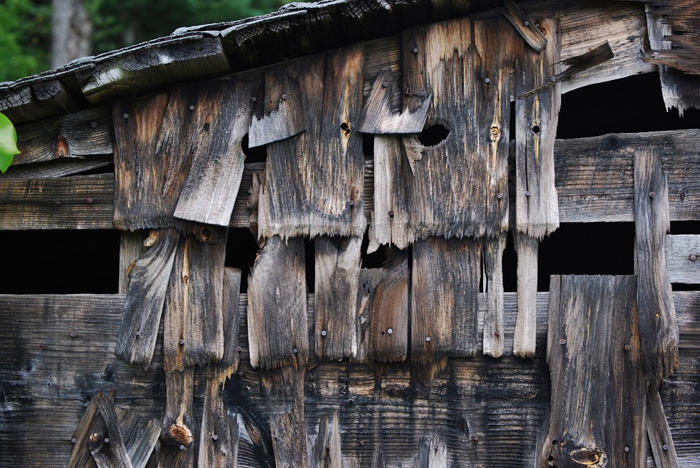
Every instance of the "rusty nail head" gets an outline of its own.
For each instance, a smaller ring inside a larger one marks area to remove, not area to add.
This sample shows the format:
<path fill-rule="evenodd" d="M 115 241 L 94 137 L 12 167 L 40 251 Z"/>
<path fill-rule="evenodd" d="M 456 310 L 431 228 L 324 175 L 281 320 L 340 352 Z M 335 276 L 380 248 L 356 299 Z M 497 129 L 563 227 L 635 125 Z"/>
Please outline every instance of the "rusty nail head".
<path fill-rule="evenodd" d="M 90 123 L 91 128 L 96 128 L 98 124 L 96 124 L 98 123 L 94 121 Z"/>
<path fill-rule="evenodd" d="M 655 191 L 654 193 L 653 191 L 649 193 L 649 197 L 652 198 L 656 197 L 655 196 Z"/>
<path fill-rule="evenodd" d="M 394 334 L 393 333 L 393 328 L 388 328 L 387 330 L 387 334 L 390 335 Z"/>
<path fill-rule="evenodd" d="M 697 261 L 697 255 L 695 254 L 691 254 L 689 258 L 691 262 L 692 261 L 694 262 Z"/>
<path fill-rule="evenodd" d="M 394 216 L 394 211 L 392 210 L 388 212 L 388 216 L 391 218 L 395 217 Z"/>
<path fill-rule="evenodd" d="M 293 351 L 294 354 L 298 354 L 298 349 L 296 348 L 294 348 Z"/>
<path fill-rule="evenodd" d="M 321 332 L 321 336 L 325 337 L 326 335 L 327 337 L 327 330 L 322 330 Z"/>
<path fill-rule="evenodd" d="M 212 434 L 212 439 L 213 441 L 217 441 L 218 439 L 218 435 L 214 434 L 213 436 Z"/>
<path fill-rule="evenodd" d="M 488 84 L 489 82 L 490 84 L 490 80 L 487 76 L 484 80 L 484 82 Z"/>
<path fill-rule="evenodd" d="M 494 333 L 495 337 L 500 337 L 500 332 L 499 330 L 495 330 Z"/>
<path fill-rule="evenodd" d="M 181 346 L 185 344 L 185 340 L 184 339 L 180 339 L 179 342 L 179 343 Z"/>
<path fill-rule="evenodd" d="M 183 451 L 186 449 L 185 445 L 180 445 L 179 448 L 182 452 Z"/>
<path fill-rule="evenodd" d="M 625 445 L 624 450 L 627 454 L 630 450 L 631 449 L 627 446 L 626 447 Z"/>
<path fill-rule="evenodd" d="M 88 204 L 92 204 L 94 200 L 91 198 L 87 198 L 87 202 Z"/>
<path fill-rule="evenodd" d="M 475 435 L 471 437 L 471 440 L 475 442 L 479 440 L 479 436 Z"/>
<path fill-rule="evenodd" d="M 431 337 L 430 336 L 426 336 L 425 339 L 426 342 L 430 342 L 431 341 Z"/>
<path fill-rule="evenodd" d="M 76 337 L 76 333 L 73 331 L 71 331 L 70 335 L 73 339 L 74 338 Z"/>
<path fill-rule="evenodd" d="M 42 343 L 41 342 L 40 347 L 43 350 L 47 349 L 46 348 L 46 344 Z"/>
<path fill-rule="evenodd" d="M 665 444 L 664 444 L 662 448 L 663 448 L 664 451 L 667 451 L 669 448 L 669 446 Z"/>
<path fill-rule="evenodd" d="M 627 343 L 624 347 L 625 352 L 626 351 L 629 351 L 631 348 L 632 347 L 628 344 Z"/>
<path fill-rule="evenodd" d="M 74 437 L 73 438 L 72 437 L 70 441 L 72 444 L 76 444 L 77 443 L 77 439 Z"/>
<path fill-rule="evenodd" d="M 109 444 L 110 441 L 109 438 L 105 437 L 107 438 L 104 438 L 104 442 L 105 444 Z"/>
<path fill-rule="evenodd" d="M 124 113 L 123 116 L 124 119 L 128 119 L 129 118 L 129 114 L 128 113 Z"/>
<path fill-rule="evenodd" d="M 562 338 L 561 340 L 560 338 L 560 343 L 561 345 L 565 345 L 566 343 L 566 339 Z"/>

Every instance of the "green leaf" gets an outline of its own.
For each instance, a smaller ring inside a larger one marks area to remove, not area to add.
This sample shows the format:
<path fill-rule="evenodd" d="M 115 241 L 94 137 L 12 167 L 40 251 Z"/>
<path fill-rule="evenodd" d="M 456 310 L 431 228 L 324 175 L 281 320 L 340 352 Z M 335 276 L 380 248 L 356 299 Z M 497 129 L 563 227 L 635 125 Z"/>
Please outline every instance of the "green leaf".
<path fill-rule="evenodd" d="M 0 113 L 0 172 L 4 173 L 10 165 L 13 159 L 13 156 L 20 153 L 17 147 L 17 136 L 16 131 L 12 123 L 4 114 Z"/>

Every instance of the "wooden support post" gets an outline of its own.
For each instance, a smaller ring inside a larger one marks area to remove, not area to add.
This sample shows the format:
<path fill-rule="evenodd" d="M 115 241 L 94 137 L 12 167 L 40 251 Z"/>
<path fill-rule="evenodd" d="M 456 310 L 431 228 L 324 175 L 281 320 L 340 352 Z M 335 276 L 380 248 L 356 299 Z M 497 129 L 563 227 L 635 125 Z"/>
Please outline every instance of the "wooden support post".
<path fill-rule="evenodd" d="M 540 455 L 540 466 L 576 467 L 581 466 L 635 468 L 647 466 L 646 378 L 643 367 L 637 308 L 637 279 L 633 276 L 551 276 L 547 354 L 552 385 L 551 408 L 546 436 L 541 438 Z"/>
<path fill-rule="evenodd" d="M 530 358 L 534 357 L 536 346 L 537 293 L 538 271 L 538 258 L 539 240 L 523 234 L 515 234 L 515 245 L 517 257 L 517 276 L 518 304 L 516 325 L 514 334 L 513 355 L 523 358 Z"/>
<path fill-rule="evenodd" d="M 504 294 L 502 257 L 506 244 L 506 236 L 502 235 L 498 238 L 486 238 L 482 239 L 484 272 L 482 276 L 485 280 L 485 291 L 487 307 L 484 317 L 483 338 L 483 354 L 499 358 L 504 352 L 505 331 L 503 326 L 504 318 Z"/>
<path fill-rule="evenodd" d="M 636 258 L 636 265 L 639 281 L 638 300 L 640 320 L 640 331 L 644 348 L 644 358 L 647 374 L 655 379 L 657 388 L 663 378 L 669 377 L 679 365 L 678 348 L 679 331 L 665 257 L 665 239 L 670 226 L 667 177 L 663 170 L 660 156 L 657 150 L 652 148 L 646 148 L 635 151 L 634 171 Z"/>

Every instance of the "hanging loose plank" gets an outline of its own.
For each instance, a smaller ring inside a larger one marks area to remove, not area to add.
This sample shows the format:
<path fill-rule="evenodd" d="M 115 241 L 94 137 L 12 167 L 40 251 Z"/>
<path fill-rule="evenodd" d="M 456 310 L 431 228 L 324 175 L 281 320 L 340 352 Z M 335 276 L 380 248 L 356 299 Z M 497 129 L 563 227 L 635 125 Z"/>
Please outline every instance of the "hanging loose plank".
<path fill-rule="evenodd" d="M 195 417 L 193 412 L 194 386 L 194 367 L 188 367 L 183 370 L 165 370 L 166 396 L 166 405 L 163 420 L 163 435 L 161 439 L 161 446 L 158 456 L 158 468 L 193 468 L 195 447 L 193 443 L 194 437 L 191 428 L 195 427 Z"/>
<path fill-rule="evenodd" d="M 637 295 L 637 282 L 635 276 L 552 276 L 550 286 L 549 320 L 547 344 L 547 358 L 552 382 L 551 409 L 546 436 L 542 438 L 540 449 L 540 466 L 574 467 L 584 465 L 599 467 L 646 467 L 646 380 L 643 369 L 641 344 L 638 330 Z"/>
<path fill-rule="evenodd" d="M 645 365 L 647 373 L 655 378 L 657 384 L 661 384 L 661 379 L 670 376 L 678 366 L 678 345 L 679 333 L 675 310 L 665 257 L 665 239 L 670 226 L 667 177 L 663 170 L 661 158 L 658 151 L 652 148 L 645 148 L 635 151 L 634 175 L 635 211 L 636 268 L 639 279 L 638 296 L 640 331 L 644 348 Z"/>
<path fill-rule="evenodd" d="M 400 362 L 406 360 L 408 349 L 408 335 L 409 327 L 408 304 L 409 275 L 407 253 L 403 252 L 391 252 L 386 263 L 380 269 L 362 269 L 360 279 L 360 293 L 358 297 L 358 313 L 360 320 L 360 329 L 359 336 L 360 340 L 359 361 Z"/>
<path fill-rule="evenodd" d="M 445 357 L 460 357 L 475 356 L 478 344 L 478 319 L 479 285 L 481 274 L 481 246 L 479 240 L 467 239 L 447 239 L 436 237 L 418 241 L 413 246 L 411 310 L 411 347 L 412 359 L 415 363 L 431 364 Z"/>
<path fill-rule="evenodd" d="M 179 239 L 179 233 L 174 229 L 165 229 L 152 232 L 146 242 L 150 249 L 135 263 L 131 269 L 122 323 L 115 351 L 116 356 L 132 365 L 141 365 L 148 368 L 153 357 L 158 334 L 160 321 L 165 301 Z"/>
<path fill-rule="evenodd" d="M 315 341 L 316 355 L 325 360 L 341 360 L 345 358 L 356 359 L 358 346 L 357 327 L 358 323 L 357 306 L 361 266 L 361 255 L 362 237 L 341 238 L 320 236 L 315 238 Z"/>
<path fill-rule="evenodd" d="M 341 449 L 341 440 L 338 414 L 335 413 L 329 417 L 327 414 L 323 414 L 320 419 L 318 434 L 311 453 L 312 458 L 310 462 L 311 468 L 343 468 L 343 463 Z"/>
<path fill-rule="evenodd" d="M 103 395 L 102 392 L 98 392 L 92 397 L 85 410 L 78 424 L 71 440 L 75 440 L 69 462 L 68 460 L 67 468 L 82 468 L 92 463 L 91 455 L 89 449 L 91 435 L 103 427 L 103 422 L 99 413 L 98 402 L 102 399 L 106 399 L 113 402 L 117 393 L 113 390 L 107 396 Z"/>
<path fill-rule="evenodd" d="M 196 85 L 189 84 L 176 87 L 171 96 L 170 105 L 179 105 L 186 109 L 180 127 L 180 138 L 189 143 L 193 161 L 173 215 L 182 219 L 213 225 L 228 226 L 242 177 L 245 158 L 242 148 L 242 143 L 250 125 L 254 105 L 250 97 L 256 96 L 261 85 L 260 79 L 245 81 L 234 78 L 206 82 Z"/>
<path fill-rule="evenodd" d="M 515 246 L 517 257 L 517 317 L 514 335 L 513 354 L 522 358 L 534 358 L 536 346 L 537 312 L 537 287 L 539 240 L 523 234 L 515 234 Z"/>
<path fill-rule="evenodd" d="M 223 311 L 222 311 L 224 272 L 227 232 L 226 228 L 204 227 L 201 231 L 201 239 L 188 235 L 181 235 L 176 253 L 164 306 L 164 369 L 169 370 L 183 370 L 186 366 L 199 365 L 220 361 L 223 356 L 224 344 Z"/>
<path fill-rule="evenodd" d="M 129 457 L 121 431 L 115 408 L 112 400 L 103 397 L 97 399 L 97 406 L 103 423 L 101 428 L 89 436 L 89 447 L 94 460 L 99 468 L 133 468 L 131 461 Z"/>
<path fill-rule="evenodd" d="M 309 352 L 307 321 L 307 291 L 305 271 L 304 239 L 296 238 L 285 241 L 276 236 L 267 240 L 257 257 L 248 282 L 248 307 L 247 314 L 251 365 L 255 368 L 269 369 L 287 366 L 305 366 L 308 360 Z"/>
<path fill-rule="evenodd" d="M 482 240 L 484 272 L 482 276 L 485 280 L 485 287 L 487 308 L 484 314 L 483 339 L 483 354 L 498 358 L 503 354 L 505 337 L 504 328 L 504 313 L 505 309 L 504 300 L 503 269 L 502 257 L 506 244 L 506 236 L 502 235 L 498 239 L 486 238 Z"/>

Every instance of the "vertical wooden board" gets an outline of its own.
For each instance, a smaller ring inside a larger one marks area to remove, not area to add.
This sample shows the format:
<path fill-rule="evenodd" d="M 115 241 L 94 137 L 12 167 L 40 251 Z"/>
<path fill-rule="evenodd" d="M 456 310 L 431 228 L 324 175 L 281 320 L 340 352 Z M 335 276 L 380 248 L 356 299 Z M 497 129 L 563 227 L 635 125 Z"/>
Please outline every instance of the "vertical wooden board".
<path fill-rule="evenodd" d="M 411 350 L 412 360 L 418 363 L 429 364 L 446 357 L 460 357 L 475 356 L 478 345 L 478 316 L 479 286 L 481 274 L 481 246 L 478 240 L 468 239 L 447 239 L 436 237 L 432 237 L 415 243 L 413 247 L 413 253 L 411 305 Z"/>
<path fill-rule="evenodd" d="M 183 370 L 185 366 L 200 365 L 221 361 L 224 352 L 223 301 L 224 265 L 227 233 L 226 228 L 204 227 L 202 231 L 203 241 L 189 235 L 181 235 L 176 254 L 165 303 L 164 334 L 164 369 L 169 370 Z"/>
<path fill-rule="evenodd" d="M 540 20 L 540 28 L 548 40 L 545 50 L 540 55 L 527 48 L 521 51 L 517 60 L 516 75 L 516 219 L 517 231 L 538 239 L 542 238 L 557 229 L 559 225 L 558 199 L 555 184 L 554 146 L 556 135 L 561 98 L 561 86 L 558 82 L 527 96 L 522 95 L 545 84 L 558 72 L 560 51 L 558 25 L 557 20 Z"/>
<path fill-rule="evenodd" d="M 224 269 L 223 298 L 223 327 L 224 349 L 223 356 L 220 363 L 221 367 L 226 368 L 229 376 L 237 371 L 240 359 L 239 340 L 240 319 L 239 304 L 241 278 L 242 274 L 241 270 L 228 267 Z"/>
<path fill-rule="evenodd" d="M 400 362 L 406 360 L 408 349 L 409 317 L 408 312 L 408 260 L 406 252 L 393 252 L 384 266 L 378 269 L 362 269 L 360 277 L 360 292 L 358 296 L 358 313 L 360 320 L 360 336 L 359 362 L 377 361 L 382 362 Z"/>
<path fill-rule="evenodd" d="M 678 468 L 681 466 L 679 462 L 672 436 L 664 410 L 663 405 L 659 391 L 655 388 L 650 388 L 647 393 L 647 430 L 654 461 L 657 468 Z"/>
<path fill-rule="evenodd" d="M 97 404 L 99 412 L 104 424 L 103 430 L 98 432 L 93 433 L 90 437 L 90 450 L 98 468 L 133 468 L 131 461 L 126 448 L 124 439 L 122 435 L 113 401 L 107 398 L 102 397 L 97 399 Z"/>
<path fill-rule="evenodd" d="M 77 426 L 72 439 L 75 439 L 70 458 L 67 465 L 68 468 L 91 468 L 95 466 L 94 460 L 92 458 L 89 449 L 90 436 L 104 425 L 99 415 L 98 400 L 105 398 L 111 401 L 115 400 L 116 394 L 113 389 L 106 397 L 100 392 L 96 393 L 90 400 Z"/>
<path fill-rule="evenodd" d="M 323 97 L 320 136 L 317 150 L 309 153 L 309 162 L 307 169 L 309 200 L 309 236 L 314 237 L 318 235 L 363 236 L 366 225 L 363 196 L 364 176 L 364 156 L 362 148 L 362 136 L 355 130 L 362 108 L 363 54 L 362 42 L 350 46 L 328 52 L 323 85 Z"/>
<path fill-rule="evenodd" d="M 665 235 L 665 254 L 669 279 L 670 283 L 700 284 L 700 262 L 697 261 L 700 257 L 700 235 Z"/>
<path fill-rule="evenodd" d="M 537 294 L 538 260 L 539 240 L 524 234 L 515 234 L 515 245 L 517 257 L 517 315 L 513 346 L 513 355 L 523 358 L 534 358 L 536 346 L 537 312 Z"/>
<path fill-rule="evenodd" d="M 130 278 L 130 274 L 136 262 L 145 252 L 146 248 L 144 242 L 147 238 L 145 231 L 135 231 L 137 232 L 122 231 L 120 234 L 119 274 L 119 279 L 118 294 L 127 294 Z M 157 231 L 153 231 L 153 235 L 157 235 Z"/>
<path fill-rule="evenodd" d="M 330 418 L 327 414 L 323 414 L 320 419 L 318 434 L 311 453 L 312 457 L 310 464 L 311 468 L 343 468 L 340 431 L 338 414 L 334 413 Z"/>
<path fill-rule="evenodd" d="M 416 468 L 447 468 L 448 462 L 447 443 L 443 438 L 436 434 L 431 434 L 424 437 L 421 441 Z"/>
<path fill-rule="evenodd" d="M 232 78 L 201 83 L 178 86 L 172 96 L 187 95 L 179 103 L 190 111 L 181 124 L 180 135 L 190 146 L 189 150 L 192 154 L 192 166 L 177 203 L 174 214 L 178 218 L 213 225 L 228 226 L 242 177 L 245 158 L 242 148 L 242 143 L 250 125 L 254 106 L 251 97 L 256 96 L 262 84 L 260 79 L 245 81 Z"/>
<path fill-rule="evenodd" d="M 325 360 L 339 360 L 357 357 L 358 335 L 357 299 L 360 279 L 362 237 L 340 238 L 320 236 L 315 238 L 315 346 L 317 356 Z"/>
<path fill-rule="evenodd" d="M 236 414 L 229 414 L 224 405 L 223 396 L 224 384 L 227 378 L 227 371 L 215 365 L 208 365 L 206 373 L 206 385 L 201 427 L 199 435 L 198 462 L 198 467 L 223 468 L 234 468 L 238 466 L 238 450 L 239 428 Z"/>
<path fill-rule="evenodd" d="M 175 229 L 161 229 L 152 233 L 149 239 L 152 246 L 134 265 L 130 274 L 130 281 L 124 308 L 124 313 L 115 351 L 115 355 L 126 362 L 147 367 L 150 365 L 156 345 L 160 321 L 163 310 L 178 243 L 179 235 Z"/>
<path fill-rule="evenodd" d="M 193 443 L 194 435 L 191 428 L 195 428 L 195 418 L 193 410 L 194 388 L 194 367 L 188 367 L 182 370 L 165 371 L 166 395 L 166 405 L 163 422 L 163 433 L 160 450 L 158 454 L 158 468 L 194 468 L 194 458 L 195 448 Z"/>
<path fill-rule="evenodd" d="M 309 234 L 309 210 L 311 193 L 310 164 L 319 147 L 323 98 L 323 90 L 326 55 L 321 54 L 278 65 L 265 74 L 265 115 L 269 116 L 288 100 L 300 103 L 299 108 L 289 115 L 288 120 L 300 120 L 305 131 L 280 141 L 274 141 L 267 145 L 267 156 L 264 179 L 259 201 L 258 236 L 268 239 L 276 235 L 286 240 L 292 237 Z"/>
<path fill-rule="evenodd" d="M 168 207 L 176 201 L 179 189 L 174 194 L 168 190 L 170 178 L 174 175 L 167 169 L 173 167 L 176 171 L 183 163 L 174 155 L 163 155 L 159 147 L 159 135 L 163 127 L 165 113 L 169 97 L 167 92 L 143 98 L 116 102 L 112 107 L 115 142 L 115 184 L 114 228 L 125 230 L 131 230 L 172 226 L 168 216 Z"/>
<path fill-rule="evenodd" d="M 284 241 L 278 236 L 268 239 L 257 257 L 248 282 L 248 307 L 247 311 L 249 344 L 251 365 L 255 368 L 271 369 L 286 366 L 305 366 L 308 361 L 309 353 L 307 318 L 307 293 L 303 239 L 295 238 Z"/>
<path fill-rule="evenodd" d="M 643 368 L 636 299 L 637 282 L 635 276 L 551 276 L 547 356 L 552 384 L 551 408 L 546 436 L 541 438 L 540 466 L 578 467 L 582 465 L 639 468 L 647 466 L 646 417 L 646 381 Z"/>
<path fill-rule="evenodd" d="M 484 316 L 483 337 L 483 354 L 498 358 L 503 354 L 505 337 L 504 320 L 505 305 L 504 300 L 503 269 L 502 257 L 506 244 L 506 236 L 502 235 L 498 238 L 491 238 L 487 237 L 482 240 L 484 272 L 481 277 L 485 279 L 484 287 L 487 305 Z"/>
<path fill-rule="evenodd" d="M 653 148 L 645 148 L 635 150 L 634 171 L 634 197 L 636 257 L 636 269 L 639 280 L 638 298 L 640 331 L 644 348 L 644 358 L 647 373 L 655 378 L 657 384 L 661 384 L 661 379 L 670 376 L 678 366 L 678 348 L 679 332 L 665 258 L 665 237 L 670 228 L 670 222 L 667 179 L 658 150 Z"/>

